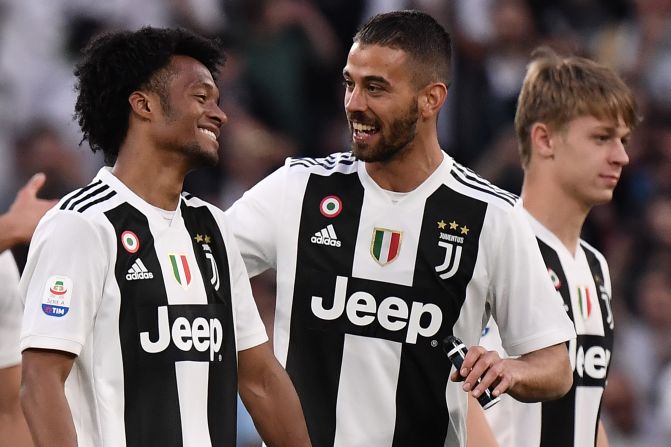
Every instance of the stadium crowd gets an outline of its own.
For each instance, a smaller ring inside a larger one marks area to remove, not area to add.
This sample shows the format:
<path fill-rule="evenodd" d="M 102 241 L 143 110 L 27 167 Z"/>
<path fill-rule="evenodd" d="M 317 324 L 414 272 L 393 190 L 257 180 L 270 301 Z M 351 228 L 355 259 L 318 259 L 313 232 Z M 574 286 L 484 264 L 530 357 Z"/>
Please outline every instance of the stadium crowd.
<path fill-rule="evenodd" d="M 604 417 L 611 446 L 671 446 L 671 0 L 353 0 L 146 0 L 141 2 L 77 0 L 0 0 L 0 210 L 6 210 L 20 187 L 37 172 L 46 172 L 47 180 L 41 196 L 53 199 L 84 185 L 104 161 L 90 156 L 72 116 L 75 95 L 72 70 L 81 48 L 99 31 L 143 26 L 183 26 L 224 40 L 228 59 L 220 77 L 221 104 L 229 119 L 220 136 L 221 160 L 218 167 L 199 171 L 187 178 L 185 189 L 225 209 L 241 194 L 292 155 L 319 157 L 347 148 L 349 134 L 342 110 L 342 70 L 351 38 L 363 20 L 378 12 L 410 8 L 427 11 L 449 28 L 454 40 L 453 81 L 439 128 L 442 149 L 498 185 L 519 194 L 522 175 L 513 128 L 516 101 L 532 48 L 545 43 L 560 52 L 587 56 L 615 68 L 635 91 L 643 119 L 628 148 L 629 161 L 611 204 L 598 207 L 590 214 L 583 237 L 604 253 L 610 264 L 616 323 L 614 361 L 604 399 Z M 253 281 L 255 295 L 261 308 L 273 305 L 274 277 L 265 275 Z M 252 426 L 240 426 L 240 445 L 258 445 Z M 13 250 L 20 267 L 25 260 L 26 246 Z M 271 335 L 272 321 L 265 321 Z"/>

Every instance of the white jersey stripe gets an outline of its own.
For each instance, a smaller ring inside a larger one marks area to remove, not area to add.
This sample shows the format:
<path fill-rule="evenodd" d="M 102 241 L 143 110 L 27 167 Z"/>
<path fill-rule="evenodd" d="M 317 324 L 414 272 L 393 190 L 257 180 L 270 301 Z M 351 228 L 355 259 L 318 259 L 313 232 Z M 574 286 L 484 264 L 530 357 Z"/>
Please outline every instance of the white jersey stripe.
<path fill-rule="evenodd" d="M 183 447 L 211 447 L 212 443 L 209 435 L 207 387 L 203 387 L 202 383 L 208 383 L 209 369 L 209 364 L 205 362 L 181 361 L 175 363 L 175 371 L 177 378 L 177 388 L 180 405 Z"/>
<path fill-rule="evenodd" d="M 402 345 L 396 342 L 347 334 L 345 337 L 336 413 L 337 424 L 334 443 L 334 447 L 366 446 L 371 447 L 387 447 L 392 445 L 395 421 L 395 391 L 398 380 Z M 385 382 L 385 386 L 370 386 L 370 377 Z M 370 357 L 382 360 L 371 365 Z M 375 370 L 378 365 L 385 365 L 384 370 Z M 371 430 L 375 430 L 377 434 L 371 435 Z M 384 358 L 379 357 L 382 351 Z"/>
<path fill-rule="evenodd" d="M 577 447 L 582 447 L 583 445 L 580 440 L 588 440 L 595 439 L 596 428 L 594 421 L 598 420 L 599 409 L 603 392 L 603 388 L 597 387 L 588 387 L 580 386 L 575 388 L 575 407 L 581 410 L 574 412 L 574 437 Z"/>

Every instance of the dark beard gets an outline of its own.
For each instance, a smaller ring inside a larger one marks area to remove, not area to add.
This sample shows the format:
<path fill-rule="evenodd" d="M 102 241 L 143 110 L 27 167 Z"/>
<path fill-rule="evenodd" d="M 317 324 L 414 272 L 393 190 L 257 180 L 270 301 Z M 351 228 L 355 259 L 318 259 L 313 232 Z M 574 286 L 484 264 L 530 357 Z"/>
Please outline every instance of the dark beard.
<path fill-rule="evenodd" d="M 410 108 L 407 114 L 391 123 L 390 128 L 391 130 L 388 138 L 382 135 L 379 142 L 375 146 L 361 145 L 353 141 L 351 145 L 352 153 L 360 160 L 367 162 L 385 162 L 401 154 L 406 147 L 413 141 L 416 135 L 416 127 L 419 114 L 418 112 L 417 99 L 413 98 Z"/>

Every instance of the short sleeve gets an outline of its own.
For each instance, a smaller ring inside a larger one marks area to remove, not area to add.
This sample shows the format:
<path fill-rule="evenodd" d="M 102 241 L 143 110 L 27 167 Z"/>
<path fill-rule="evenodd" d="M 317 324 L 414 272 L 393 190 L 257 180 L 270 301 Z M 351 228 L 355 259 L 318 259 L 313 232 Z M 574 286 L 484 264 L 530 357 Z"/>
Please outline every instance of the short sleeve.
<path fill-rule="evenodd" d="M 228 224 L 235 237 L 248 272 L 252 277 L 272 268 L 276 268 L 277 217 L 282 207 L 282 196 L 287 167 L 282 167 L 261 181 L 249 190 L 225 212 Z"/>
<path fill-rule="evenodd" d="M 37 228 L 32 240 L 27 262 L 20 284 L 20 292 L 25 302 L 20 345 L 21 350 L 32 348 L 54 349 L 79 354 L 91 330 L 101 300 L 103 286 L 112 254 L 108 253 L 102 241 L 102 234 L 92 223 L 76 212 L 54 210 L 46 215 Z"/>
<path fill-rule="evenodd" d="M 498 223 L 499 231 L 496 241 L 489 241 L 499 247 L 493 251 L 490 268 L 494 301 L 492 308 L 493 317 L 498 325 L 504 350 L 511 356 L 520 355 L 575 338 L 575 329 L 563 306 L 563 301 L 552 285 L 534 235 L 522 211 L 520 204 L 510 211 L 507 219 L 503 219 Z"/>
<path fill-rule="evenodd" d="M 218 218 L 227 250 L 231 279 L 231 292 L 233 303 L 237 351 L 248 349 L 268 341 L 268 338 L 265 327 L 260 317 L 253 295 L 247 271 L 237 243 L 227 224 L 227 217 L 218 212 Z"/>
<path fill-rule="evenodd" d="M 19 273 L 15 262 L 10 251 L 6 250 L 0 254 L 0 284 L 2 285 L 0 289 L 0 369 L 19 364 L 21 360 L 19 345 L 19 341 L 22 313 L 22 305 L 18 287 L 19 283 Z"/>

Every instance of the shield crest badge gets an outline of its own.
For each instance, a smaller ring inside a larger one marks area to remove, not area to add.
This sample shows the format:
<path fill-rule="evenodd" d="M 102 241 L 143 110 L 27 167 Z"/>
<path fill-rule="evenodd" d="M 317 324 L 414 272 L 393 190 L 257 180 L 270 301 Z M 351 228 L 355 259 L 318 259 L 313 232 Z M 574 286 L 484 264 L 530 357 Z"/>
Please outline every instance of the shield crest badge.
<path fill-rule="evenodd" d="M 371 254 L 376 261 L 383 267 L 397 258 L 400 250 L 402 232 L 400 231 L 375 227 L 373 230 L 371 245 Z"/>

